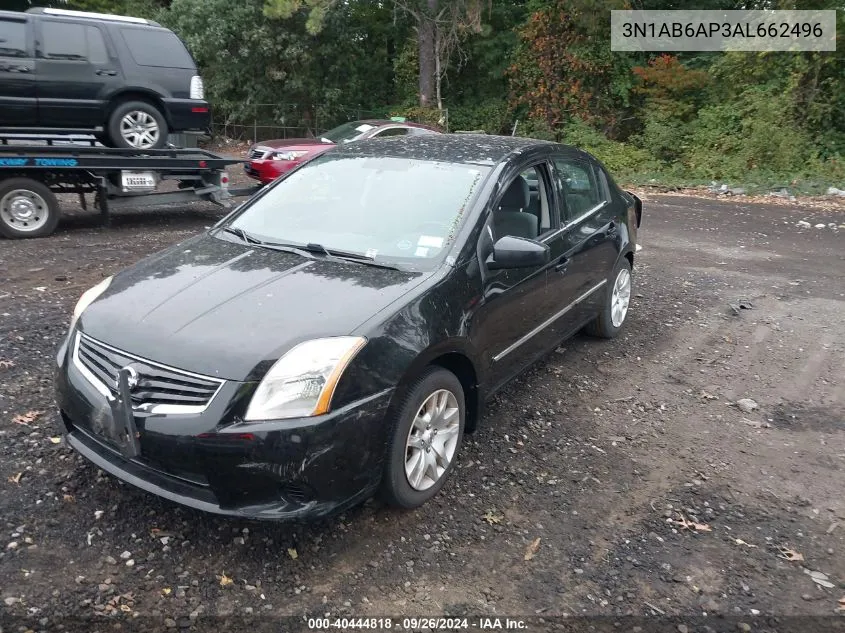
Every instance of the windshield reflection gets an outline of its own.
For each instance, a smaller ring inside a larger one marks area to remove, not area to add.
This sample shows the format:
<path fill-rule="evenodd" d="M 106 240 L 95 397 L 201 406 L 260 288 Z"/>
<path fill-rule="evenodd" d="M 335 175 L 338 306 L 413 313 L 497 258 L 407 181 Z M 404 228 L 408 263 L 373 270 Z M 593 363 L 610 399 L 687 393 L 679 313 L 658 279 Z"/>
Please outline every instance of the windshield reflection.
<path fill-rule="evenodd" d="M 322 248 L 358 254 L 374 261 L 382 260 L 393 263 L 430 264 L 444 253 L 462 220 L 465 211 L 490 168 L 484 166 L 388 157 L 334 156 L 330 152 L 315 159 L 278 183 L 230 222 L 229 226 L 264 242 Z"/>

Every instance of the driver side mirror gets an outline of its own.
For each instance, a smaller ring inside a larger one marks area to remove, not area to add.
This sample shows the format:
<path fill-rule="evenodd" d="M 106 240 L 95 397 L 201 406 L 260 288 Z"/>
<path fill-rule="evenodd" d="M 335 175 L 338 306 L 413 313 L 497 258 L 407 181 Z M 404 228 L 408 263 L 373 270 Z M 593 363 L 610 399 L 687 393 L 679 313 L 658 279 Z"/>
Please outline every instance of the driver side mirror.
<path fill-rule="evenodd" d="M 547 245 L 532 239 L 513 236 L 503 236 L 493 245 L 493 253 L 489 255 L 486 261 L 487 267 L 492 270 L 537 267 L 547 264 L 550 260 L 550 249 Z"/>

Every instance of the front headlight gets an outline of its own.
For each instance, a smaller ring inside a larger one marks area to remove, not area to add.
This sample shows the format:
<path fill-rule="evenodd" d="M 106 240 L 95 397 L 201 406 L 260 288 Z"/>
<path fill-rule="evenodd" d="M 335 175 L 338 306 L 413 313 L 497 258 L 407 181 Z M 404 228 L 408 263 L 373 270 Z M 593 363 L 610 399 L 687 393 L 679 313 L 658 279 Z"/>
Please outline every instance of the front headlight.
<path fill-rule="evenodd" d="M 82 313 L 108 288 L 114 276 L 110 276 L 84 292 L 78 301 L 74 309 L 70 326 L 70 330 L 72 331 Z"/>
<path fill-rule="evenodd" d="M 274 160 L 292 161 L 306 155 L 308 151 L 297 150 L 293 151 L 285 151 L 273 153 L 270 158 Z"/>
<path fill-rule="evenodd" d="M 328 412 L 335 388 L 344 370 L 357 353 L 366 344 L 366 338 L 344 336 L 310 340 L 294 347 L 275 363 L 258 386 L 251 400 L 245 417 L 246 421 L 258 421 L 321 415 Z"/>

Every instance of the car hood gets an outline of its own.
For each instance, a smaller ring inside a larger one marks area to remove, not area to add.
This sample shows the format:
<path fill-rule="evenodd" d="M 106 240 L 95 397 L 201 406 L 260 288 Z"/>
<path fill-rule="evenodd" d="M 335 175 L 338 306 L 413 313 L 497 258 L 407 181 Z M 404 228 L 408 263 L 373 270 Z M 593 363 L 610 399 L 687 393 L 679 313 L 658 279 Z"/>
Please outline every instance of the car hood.
<path fill-rule="evenodd" d="M 318 337 L 345 335 L 423 282 L 429 275 L 322 259 L 308 259 L 298 255 L 263 249 L 202 235 L 146 259 L 116 275 L 107 291 L 89 306 L 79 320 L 79 328 L 88 335 L 114 347 L 146 359 L 201 374 L 233 380 L 259 380 L 276 359 L 299 342 Z"/>
<path fill-rule="evenodd" d="M 325 143 L 315 138 L 301 138 L 299 139 L 279 139 L 263 141 L 256 143 L 254 147 L 265 147 L 275 149 L 289 149 L 324 148 L 332 147 L 334 143 Z"/>

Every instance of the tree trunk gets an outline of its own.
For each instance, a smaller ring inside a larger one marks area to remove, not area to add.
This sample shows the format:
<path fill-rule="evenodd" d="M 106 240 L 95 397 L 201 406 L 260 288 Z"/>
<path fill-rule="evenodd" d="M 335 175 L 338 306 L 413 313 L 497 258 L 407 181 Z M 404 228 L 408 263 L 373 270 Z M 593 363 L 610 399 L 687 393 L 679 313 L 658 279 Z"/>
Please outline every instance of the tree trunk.
<path fill-rule="evenodd" d="M 426 7 L 420 11 L 420 20 L 418 26 L 419 54 L 419 88 L 420 106 L 425 107 L 433 107 L 436 99 L 435 79 L 436 75 L 436 43 L 435 32 L 436 26 L 435 21 L 438 5 L 438 0 L 424 0 Z"/>

